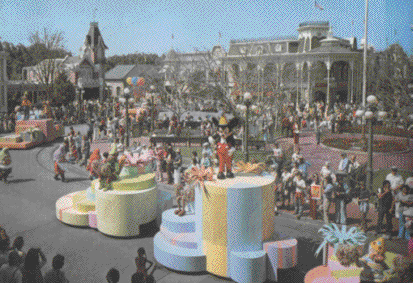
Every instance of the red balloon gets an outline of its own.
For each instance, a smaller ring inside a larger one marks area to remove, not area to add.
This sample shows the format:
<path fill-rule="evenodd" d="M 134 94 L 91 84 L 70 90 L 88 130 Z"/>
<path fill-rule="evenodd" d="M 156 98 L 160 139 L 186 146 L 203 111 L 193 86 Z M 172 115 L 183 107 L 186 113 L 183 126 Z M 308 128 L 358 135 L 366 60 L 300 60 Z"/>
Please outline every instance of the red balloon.
<path fill-rule="evenodd" d="M 145 81 L 144 78 L 139 78 L 136 84 L 137 86 L 141 86 L 144 85 Z"/>

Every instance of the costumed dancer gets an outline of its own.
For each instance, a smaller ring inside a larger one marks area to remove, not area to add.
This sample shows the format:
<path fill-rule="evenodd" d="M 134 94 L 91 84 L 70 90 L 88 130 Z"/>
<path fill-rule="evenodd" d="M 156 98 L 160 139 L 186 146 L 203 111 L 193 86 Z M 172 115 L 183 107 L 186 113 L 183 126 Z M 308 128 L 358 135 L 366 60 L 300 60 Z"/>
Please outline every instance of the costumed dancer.
<path fill-rule="evenodd" d="M 8 183 L 7 179 L 9 175 L 12 171 L 12 167 L 11 163 L 12 163 L 11 157 L 9 152 L 9 148 L 5 147 L 0 152 L 0 179 L 2 179 L 6 185 Z"/>
<path fill-rule="evenodd" d="M 101 164 L 101 160 L 100 151 L 99 149 L 95 149 L 89 159 L 89 160 L 88 164 L 86 168 L 90 173 L 90 177 L 89 175 L 90 180 L 94 180 L 94 179 L 98 178 L 100 170 Z"/>
<path fill-rule="evenodd" d="M 117 180 L 117 170 L 116 166 L 117 160 L 117 154 L 113 154 L 115 155 L 110 154 L 106 162 L 102 165 L 99 176 L 100 182 L 100 187 L 104 190 L 110 189 L 110 185 L 113 181 Z"/>
<path fill-rule="evenodd" d="M 24 120 L 29 120 L 30 114 L 30 109 L 32 105 L 32 104 L 29 99 L 28 101 L 27 94 L 27 93 L 26 91 L 22 98 L 22 104 L 21 102 L 22 109 L 24 113 Z"/>
<path fill-rule="evenodd" d="M 152 267 L 153 263 L 153 262 L 147 259 L 146 253 L 144 248 L 142 247 L 138 249 L 138 257 L 135 258 L 136 268 L 137 266 L 137 272 L 135 273 L 140 273 L 142 274 L 145 281 L 143 282 L 149 282 L 147 281 L 146 281 L 148 276 L 148 270 Z M 147 267 L 147 263 L 149 263 L 149 267 Z"/>
<path fill-rule="evenodd" d="M 173 163 L 174 169 L 174 183 L 177 185 L 179 185 L 181 182 L 182 157 L 180 151 L 180 149 L 178 149 L 177 148 L 176 153 Z"/>
<path fill-rule="evenodd" d="M 232 157 L 235 150 L 235 141 L 232 130 L 238 125 L 239 119 L 235 118 L 231 119 L 228 124 L 227 119 L 223 114 L 218 122 L 216 118 L 213 118 L 213 122 L 218 126 L 218 133 L 214 137 L 215 141 L 219 137 L 219 141 L 216 146 L 216 150 L 219 160 L 219 170 L 217 178 L 219 179 L 232 178 L 235 176 L 232 172 Z M 226 172 L 226 176 L 224 175 L 224 171 Z"/>
<path fill-rule="evenodd" d="M 65 158 L 67 151 L 66 150 L 67 145 L 64 143 L 59 146 L 59 148 L 55 151 L 54 156 L 54 170 L 55 174 L 54 178 L 55 180 L 59 180 L 59 175 L 61 178 L 62 182 L 65 182 L 65 174 L 64 176 L 65 171 L 63 170 L 59 164 L 59 163 L 66 162 L 66 158 Z"/>

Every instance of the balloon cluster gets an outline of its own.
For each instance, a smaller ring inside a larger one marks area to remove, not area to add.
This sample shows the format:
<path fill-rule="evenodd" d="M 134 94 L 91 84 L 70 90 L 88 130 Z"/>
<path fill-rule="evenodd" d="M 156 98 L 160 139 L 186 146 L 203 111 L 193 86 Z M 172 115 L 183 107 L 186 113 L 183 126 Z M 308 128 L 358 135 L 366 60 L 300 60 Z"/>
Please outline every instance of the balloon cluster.
<path fill-rule="evenodd" d="M 126 80 L 127 83 L 131 86 L 143 86 L 145 82 L 145 79 L 144 78 L 132 77 L 128 77 Z"/>

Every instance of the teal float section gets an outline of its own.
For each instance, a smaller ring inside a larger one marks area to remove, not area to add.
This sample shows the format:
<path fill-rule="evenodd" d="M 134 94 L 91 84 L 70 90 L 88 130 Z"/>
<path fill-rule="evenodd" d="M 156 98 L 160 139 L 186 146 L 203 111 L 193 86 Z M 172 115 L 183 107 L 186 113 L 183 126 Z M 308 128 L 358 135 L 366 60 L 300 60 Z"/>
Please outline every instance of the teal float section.
<path fill-rule="evenodd" d="M 154 255 L 157 261 L 163 265 L 169 268 L 180 271 L 191 272 L 197 272 L 206 271 L 206 257 L 201 248 L 193 249 L 184 248 L 179 246 L 173 245 L 160 234 L 162 233 L 157 233 L 154 238 Z"/>
<path fill-rule="evenodd" d="M 251 184 L 245 183 L 239 183 L 227 189 L 227 249 L 228 269 L 231 269 L 232 265 L 236 264 L 231 261 L 235 258 L 231 256 L 232 252 L 250 252 L 262 250 L 262 214 L 262 188 L 258 186 L 251 188 Z"/>
<path fill-rule="evenodd" d="M 260 283 L 266 281 L 266 254 L 264 250 L 257 250 L 259 251 L 243 252 L 231 252 L 230 255 L 231 262 L 230 267 L 230 275 L 233 280 L 239 283 Z"/>

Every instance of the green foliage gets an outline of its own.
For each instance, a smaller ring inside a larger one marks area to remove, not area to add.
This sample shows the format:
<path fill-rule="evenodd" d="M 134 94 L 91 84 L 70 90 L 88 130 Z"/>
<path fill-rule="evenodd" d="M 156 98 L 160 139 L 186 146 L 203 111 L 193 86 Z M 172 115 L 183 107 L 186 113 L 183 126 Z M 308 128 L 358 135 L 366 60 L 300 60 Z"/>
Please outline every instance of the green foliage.
<path fill-rule="evenodd" d="M 64 73 L 60 73 L 57 77 L 54 84 L 52 99 L 51 100 L 55 103 L 61 104 L 59 103 L 66 104 L 72 101 L 76 98 L 76 93 L 75 89 L 73 85 L 68 79 L 67 75 Z"/>

